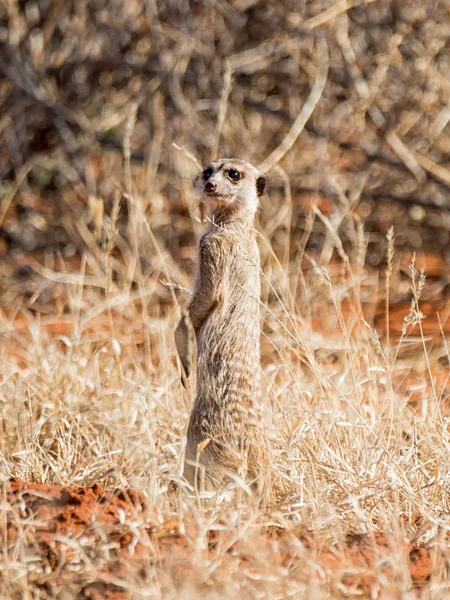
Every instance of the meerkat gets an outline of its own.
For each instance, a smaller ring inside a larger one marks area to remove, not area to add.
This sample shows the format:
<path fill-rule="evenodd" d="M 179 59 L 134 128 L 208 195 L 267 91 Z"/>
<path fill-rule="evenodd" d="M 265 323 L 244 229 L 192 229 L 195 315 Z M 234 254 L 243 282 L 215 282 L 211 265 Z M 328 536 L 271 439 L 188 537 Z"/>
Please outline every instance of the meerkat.
<path fill-rule="evenodd" d="M 198 489 L 218 490 L 232 479 L 244 481 L 259 493 L 268 492 L 271 464 L 266 431 L 266 413 L 261 390 L 260 341 L 260 258 L 254 226 L 254 221 L 260 198 L 266 187 L 266 176 L 246 161 L 235 159 L 219 159 L 210 163 L 196 180 L 195 185 L 199 200 L 208 216 L 209 226 L 199 241 L 197 277 L 193 296 L 176 329 L 175 338 L 181 365 L 183 385 L 188 385 L 196 353 L 197 357 L 197 380 L 195 396 L 188 427 L 184 472 L 185 479 Z"/>

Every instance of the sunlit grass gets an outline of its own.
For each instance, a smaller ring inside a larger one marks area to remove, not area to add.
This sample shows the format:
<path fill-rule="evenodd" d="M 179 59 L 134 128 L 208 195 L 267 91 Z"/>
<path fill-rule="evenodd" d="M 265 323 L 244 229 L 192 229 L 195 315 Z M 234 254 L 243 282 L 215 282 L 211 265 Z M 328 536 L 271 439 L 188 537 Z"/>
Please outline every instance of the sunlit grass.
<path fill-rule="evenodd" d="M 165 240 L 155 237 L 136 196 L 128 196 L 129 230 L 136 232 L 134 242 L 127 245 L 118 228 L 119 200 L 104 218 L 104 240 L 95 258 L 88 258 L 76 269 L 55 260 L 35 278 L 36 292 L 33 303 L 14 295 L 14 307 L 3 311 L 0 396 L 3 422 L 1 477 L 69 486 L 101 483 L 108 489 L 135 488 L 144 494 L 150 510 L 135 527 L 136 540 L 148 545 L 148 527 L 160 526 L 170 518 L 175 532 L 186 536 L 182 556 L 159 547 L 143 572 L 124 556 L 117 559 L 128 566 L 115 581 L 134 597 L 176 597 L 203 594 L 207 597 L 334 597 L 338 595 L 407 593 L 413 583 L 407 567 L 409 542 L 434 548 L 431 585 L 446 590 L 445 562 L 450 464 L 446 346 L 420 335 L 420 297 L 426 282 L 412 265 L 411 311 L 391 334 L 390 347 L 367 319 L 372 307 L 383 301 L 383 281 L 392 280 L 395 254 L 393 234 L 388 235 L 388 277 L 364 268 L 364 231 L 356 228 L 353 247 L 346 251 L 330 221 L 326 224 L 332 251 L 327 260 L 292 246 L 287 229 L 279 236 L 263 221 L 259 236 L 263 267 L 262 314 L 262 359 L 265 396 L 272 412 L 271 435 L 279 473 L 291 491 L 282 503 L 265 511 L 244 489 L 210 498 L 193 498 L 181 478 L 183 441 L 193 391 L 185 392 L 181 385 L 172 332 L 189 278 L 178 269 L 165 248 Z M 38 580 L 55 577 L 39 556 L 29 563 L 24 558 L 33 537 L 33 528 L 14 551 L 4 541 L 2 589 L 26 590 L 32 598 Z M 76 579 L 69 559 L 58 575 L 68 582 L 92 580 L 93 573 L 77 545 Z M 350 540 L 358 534 L 366 535 L 368 559 L 357 559 Z M 44 288 L 53 298 L 54 314 L 39 316 L 40 292 Z M 279 525 L 289 538 L 266 538 L 267 526 Z M 154 249 L 148 254 L 151 268 L 142 269 L 141 248 Z M 2 523 L 9 518 L 8 505 L 2 504 Z M 379 533 L 386 536 L 380 551 Z M 211 547 L 213 531 L 219 537 Z"/>

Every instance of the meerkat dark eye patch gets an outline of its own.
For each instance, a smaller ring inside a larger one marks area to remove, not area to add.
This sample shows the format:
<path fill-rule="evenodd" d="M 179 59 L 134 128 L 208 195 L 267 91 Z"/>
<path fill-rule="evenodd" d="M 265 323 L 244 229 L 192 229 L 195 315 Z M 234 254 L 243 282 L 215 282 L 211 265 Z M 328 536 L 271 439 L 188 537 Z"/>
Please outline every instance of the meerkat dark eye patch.
<path fill-rule="evenodd" d="M 266 187 L 267 181 L 267 177 L 264 175 L 260 175 L 262 176 L 258 177 L 256 183 L 257 195 L 260 196 L 264 193 Z"/>
<path fill-rule="evenodd" d="M 208 167 L 206 168 L 205 168 L 202 174 L 204 181 L 206 181 L 210 178 L 213 173 L 213 171 L 212 167 Z"/>
<path fill-rule="evenodd" d="M 238 181 L 240 180 L 242 176 L 240 172 L 237 170 L 232 168 L 228 170 L 228 175 L 230 179 L 234 181 Z"/>

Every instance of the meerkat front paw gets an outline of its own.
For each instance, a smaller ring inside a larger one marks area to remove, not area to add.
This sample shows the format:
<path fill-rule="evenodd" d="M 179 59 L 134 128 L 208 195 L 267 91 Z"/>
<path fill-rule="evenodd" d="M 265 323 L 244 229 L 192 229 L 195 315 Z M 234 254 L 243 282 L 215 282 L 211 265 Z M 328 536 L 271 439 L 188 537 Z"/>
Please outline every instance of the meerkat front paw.
<path fill-rule="evenodd" d="M 181 380 L 182 384 L 185 388 L 189 388 L 189 381 L 188 380 L 191 373 L 195 355 L 196 345 L 196 338 L 194 329 L 191 320 L 187 311 L 183 311 L 181 318 L 175 331 L 175 342 L 181 366 Z"/>

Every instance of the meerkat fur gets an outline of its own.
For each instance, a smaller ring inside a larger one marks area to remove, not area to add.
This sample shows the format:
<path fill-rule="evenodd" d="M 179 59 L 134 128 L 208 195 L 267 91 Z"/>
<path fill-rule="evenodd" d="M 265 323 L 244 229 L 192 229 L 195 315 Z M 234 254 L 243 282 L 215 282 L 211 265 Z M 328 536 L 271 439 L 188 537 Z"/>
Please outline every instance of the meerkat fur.
<path fill-rule="evenodd" d="M 197 351 L 197 380 L 195 398 L 188 425 L 184 475 L 193 487 L 218 490 L 232 479 L 248 482 L 258 493 L 269 493 L 271 463 L 266 431 L 266 409 L 261 387 L 260 344 L 260 258 L 253 221 L 266 185 L 266 176 L 246 161 L 234 159 L 218 159 L 210 163 L 196 181 L 195 186 L 210 225 L 199 241 L 197 274 L 194 293 L 186 311 L 182 316 L 175 334 L 176 344 L 182 367 L 182 381 L 186 387 L 193 365 L 195 336 Z"/>

